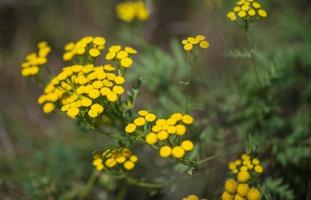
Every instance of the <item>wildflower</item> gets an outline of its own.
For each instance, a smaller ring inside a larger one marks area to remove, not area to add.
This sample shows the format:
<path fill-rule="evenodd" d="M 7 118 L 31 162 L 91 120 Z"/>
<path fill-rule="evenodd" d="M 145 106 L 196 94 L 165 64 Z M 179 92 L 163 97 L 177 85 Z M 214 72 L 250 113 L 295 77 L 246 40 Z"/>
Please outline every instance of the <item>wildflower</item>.
<path fill-rule="evenodd" d="M 120 3 L 116 6 L 116 11 L 117 17 L 123 21 L 127 22 L 131 22 L 136 19 L 140 21 L 146 21 L 149 17 L 150 13 L 149 11 L 143 2 L 139 1 L 130 1 L 126 2 Z"/>
<path fill-rule="evenodd" d="M 194 49 L 192 48 L 198 47 L 202 49 L 205 49 L 209 47 L 209 44 L 207 40 L 206 40 L 204 35 L 198 35 L 194 37 L 188 37 L 187 39 L 183 40 L 182 41 L 183 47 L 185 51 L 190 51 Z"/>
<path fill-rule="evenodd" d="M 222 193 L 221 199 L 224 200 L 233 200 L 233 195 L 232 195 L 226 191 Z"/>
<path fill-rule="evenodd" d="M 260 173 L 264 172 L 263 171 L 263 167 L 260 165 L 256 165 L 255 168 L 255 172 Z"/>
<path fill-rule="evenodd" d="M 169 138 L 176 138 L 181 137 L 187 133 L 187 127 L 193 123 L 193 117 L 187 114 L 175 113 L 171 114 L 171 116 L 166 119 L 162 118 L 158 119 L 156 115 L 146 110 L 139 110 L 138 113 L 139 117 L 136 118 L 124 128 L 126 133 L 131 133 L 136 131 L 136 127 L 143 127 L 141 126 L 150 127 L 151 124 L 151 131 L 146 132 L 145 142 L 148 144 L 157 146 L 160 150 L 160 156 L 165 158 L 172 155 L 174 158 L 181 159 L 187 152 L 192 151 L 194 147 L 193 143 L 189 140 L 175 139 L 173 144 L 169 142 Z M 144 126 L 147 124 L 148 126 Z"/>
<path fill-rule="evenodd" d="M 251 188 L 248 193 L 247 196 L 248 200 L 259 200 L 261 196 L 261 194 L 259 190 L 255 188 Z"/>
<path fill-rule="evenodd" d="M 235 178 L 228 179 L 225 184 L 225 191 L 222 195 L 222 199 L 232 199 L 237 200 L 235 199 L 242 200 L 246 199 L 251 200 L 259 200 L 260 198 L 260 191 L 254 187 L 252 187 L 254 182 L 252 175 L 256 173 L 262 173 L 263 169 L 258 158 L 253 158 L 248 154 L 241 154 L 241 158 L 229 163 L 229 169 L 235 176 Z"/>
<path fill-rule="evenodd" d="M 192 150 L 194 146 L 192 142 L 189 140 L 185 140 L 181 143 L 181 147 L 186 151 L 191 151 Z"/>
<path fill-rule="evenodd" d="M 87 36 L 82 38 L 76 42 L 69 42 L 69 43 L 65 45 L 64 49 L 65 51 L 63 55 L 63 59 L 64 61 L 68 61 L 72 60 L 75 56 L 84 56 L 82 55 L 89 56 L 95 58 L 99 56 L 104 48 L 106 43 L 106 39 L 104 37 L 96 36 L 98 37 Z"/>
<path fill-rule="evenodd" d="M 189 195 L 186 197 L 181 200 L 199 200 L 199 197 L 196 195 L 193 194 Z"/>
<path fill-rule="evenodd" d="M 154 133 L 150 132 L 152 133 L 149 133 L 146 137 L 146 142 L 147 144 L 151 144 L 151 145 L 156 143 L 158 139 L 158 136 Z"/>
<path fill-rule="evenodd" d="M 249 185 L 244 183 L 243 184 L 239 184 L 237 188 L 237 192 L 240 196 L 244 197 L 247 196 L 249 189 Z"/>
<path fill-rule="evenodd" d="M 111 169 L 119 165 L 124 167 L 123 168 L 126 170 L 131 170 L 135 167 L 137 160 L 138 162 L 138 158 L 137 156 L 133 154 L 131 150 L 127 148 L 117 148 L 113 149 L 107 149 L 101 153 L 98 153 L 94 155 L 93 164 L 96 168 L 97 170 L 101 171 L 104 169 Z"/>
<path fill-rule="evenodd" d="M 109 48 L 107 53 L 105 57 L 106 60 L 114 60 L 119 62 L 120 66 L 124 68 L 128 68 L 132 66 L 133 64 L 133 59 L 129 56 L 137 54 L 137 51 L 134 49 L 130 47 L 125 47 L 123 50 L 122 47 L 119 45 L 114 45 Z"/>
<path fill-rule="evenodd" d="M 45 41 L 44 41 L 37 43 L 38 51 L 39 52 L 34 52 L 27 55 L 24 62 L 21 65 L 21 74 L 26 77 L 33 76 L 37 75 L 40 71 L 40 69 L 47 61 L 47 57 L 51 50 L 51 49 Z"/>
<path fill-rule="evenodd" d="M 264 18 L 267 17 L 267 12 L 262 8 L 260 3 L 255 0 L 238 0 L 236 4 L 233 8 L 232 10 L 227 13 L 227 18 L 231 21 L 236 21 L 240 24 L 244 25 L 247 30 L 249 23 L 251 23 L 260 18 Z"/>
<path fill-rule="evenodd" d="M 172 154 L 175 158 L 179 158 L 178 159 L 183 157 L 185 154 L 185 153 L 184 149 L 179 146 L 175 146 L 172 150 Z"/>
<path fill-rule="evenodd" d="M 160 156 L 164 158 L 169 157 L 170 156 L 172 151 L 171 147 L 167 146 L 163 146 L 162 148 L 161 146 L 160 152 Z"/>
<path fill-rule="evenodd" d="M 106 99 L 109 102 L 115 102 L 124 91 L 122 84 L 124 83 L 124 77 L 113 73 L 115 69 L 113 66 L 109 65 L 99 66 L 95 66 L 91 64 L 87 64 L 85 65 L 74 65 L 66 67 L 48 83 L 44 90 L 44 94 L 39 97 L 38 102 L 43 105 L 43 110 L 46 114 L 51 112 L 60 105 L 61 111 L 66 113 L 70 118 L 76 118 L 80 112 L 83 117 L 95 118 L 100 116 L 105 110 L 104 106 L 110 106 L 99 102 Z M 102 38 L 96 38 L 96 44 L 103 44 Z"/>
<path fill-rule="evenodd" d="M 238 181 L 243 182 L 245 182 L 249 180 L 250 176 L 249 172 L 245 171 L 240 171 L 237 176 Z"/>
<path fill-rule="evenodd" d="M 232 194 L 236 193 L 238 183 L 237 185 L 237 182 L 233 179 L 228 179 L 225 184 L 225 190 L 230 193 Z"/>
<path fill-rule="evenodd" d="M 125 128 L 126 133 L 133 133 L 136 129 L 136 125 L 132 123 L 130 124 L 128 124 Z"/>

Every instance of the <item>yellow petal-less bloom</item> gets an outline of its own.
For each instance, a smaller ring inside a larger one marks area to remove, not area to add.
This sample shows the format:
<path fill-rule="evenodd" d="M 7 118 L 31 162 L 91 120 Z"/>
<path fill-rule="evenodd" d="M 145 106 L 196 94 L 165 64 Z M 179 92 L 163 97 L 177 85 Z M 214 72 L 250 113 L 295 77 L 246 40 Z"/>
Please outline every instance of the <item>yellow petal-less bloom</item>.
<path fill-rule="evenodd" d="M 124 164 L 124 168 L 128 170 L 132 170 L 135 166 L 134 162 L 130 161 L 126 161 Z"/>
<path fill-rule="evenodd" d="M 160 156 L 164 158 L 166 158 L 170 156 L 172 152 L 172 151 L 171 147 L 167 146 L 163 146 L 160 150 Z"/>
<path fill-rule="evenodd" d="M 264 18 L 267 17 L 267 12 L 265 10 L 261 9 L 258 11 L 259 16 Z"/>
<path fill-rule="evenodd" d="M 198 47 L 202 49 L 205 49 L 209 47 L 209 44 L 207 40 L 206 40 L 204 35 L 198 35 L 194 37 L 189 37 L 186 39 L 182 40 L 183 47 L 186 52 L 191 51 L 195 48 Z"/>
<path fill-rule="evenodd" d="M 259 190 L 255 188 L 251 188 L 249 191 L 247 196 L 248 200 L 260 200 L 261 196 L 261 194 Z"/>
<path fill-rule="evenodd" d="M 101 153 L 96 153 L 92 162 L 96 169 L 100 171 L 104 169 L 108 170 L 112 170 L 114 167 L 121 166 L 126 170 L 131 170 L 135 167 L 135 163 L 138 161 L 138 157 L 132 153 L 133 152 L 129 149 L 120 147 L 122 148 L 108 149 L 105 150 Z"/>
<path fill-rule="evenodd" d="M 260 165 L 256 165 L 254 169 L 256 171 L 254 172 L 261 173 L 263 172 L 263 167 Z"/>
<path fill-rule="evenodd" d="M 242 171 L 238 173 L 237 177 L 238 181 L 243 182 L 245 182 L 249 180 L 250 176 L 249 172 L 245 171 Z"/>
<path fill-rule="evenodd" d="M 47 104 L 44 104 L 43 108 L 43 112 L 46 113 L 51 113 L 55 108 L 54 104 L 50 103 L 45 103 Z"/>
<path fill-rule="evenodd" d="M 126 22 L 132 22 L 133 20 L 146 21 L 149 17 L 150 13 L 145 4 L 141 1 L 126 1 L 128 2 L 124 2 L 117 4 L 116 9 L 116 13 L 118 18 L 123 21 Z"/>
<path fill-rule="evenodd" d="M 179 158 L 178 159 L 183 157 L 185 154 L 185 153 L 184 149 L 179 146 L 175 146 L 172 150 L 172 154 L 175 158 Z"/>
<path fill-rule="evenodd" d="M 234 196 L 234 200 L 247 200 L 241 196 L 237 194 L 235 195 Z"/>
<path fill-rule="evenodd" d="M 237 192 L 240 196 L 244 197 L 247 196 L 249 189 L 249 185 L 244 183 L 243 184 L 239 184 L 237 188 Z"/>
<path fill-rule="evenodd" d="M 151 145 L 156 143 L 158 139 L 158 136 L 154 133 L 149 133 L 146 137 L 146 142 L 147 144 L 151 144 Z"/>
<path fill-rule="evenodd" d="M 225 191 L 225 192 L 222 193 L 221 199 L 224 200 L 233 200 L 233 195 L 232 195 L 229 193 Z"/>
<path fill-rule="evenodd" d="M 151 113 L 148 113 L 145 117 L 146 121 L 148 122 L 152 122 L 156 119 L 156 115 Z"/>
<path fill-rule="evenodd" d="M 238 184 L 234 179 L 228 179 L 225 183 L 225 190 L 230 193 L 232 194 L 236 193 Z"/>
<path fill-rule="evenodd" d="M 136 128 L 136 125 L 132 123 L 130 124 L 128 124 L 125 128 L 125 132 L 127 133 L 131 133 L 135 132 Z"/>
<path fill-rule="evenodd" d="M 181 147 L 186 151 L 191 151 L 192 150 L 194 146 L 192 142 L 189 140 L 185 140 L 181 143 Z"/>
<path fill-rule="evenodd" d="M 51 50 L 51 49 L 45 41 L 44 41 L 37 43 L 38 51 L 36 52 L 34 52 L 27 55 L 24 62 L 21 65 L 21 75 L 25 77 L 33 76 L 37 75 L 40 71 L 40 69 L 47 61 L 47 57 Z"/>
<path fill-rule="evenodd" d="M 145 119 L 143 117 L 139 117 L 134 120 L 134 124 L 137 126 L 144 126 L 146 123 Z"/>
<path fill-rule="evenodd" d="M 199 200 L 199 197 L 196 195 L 193 194 L 189 195 L 186 197 L 181 200 Z"/>

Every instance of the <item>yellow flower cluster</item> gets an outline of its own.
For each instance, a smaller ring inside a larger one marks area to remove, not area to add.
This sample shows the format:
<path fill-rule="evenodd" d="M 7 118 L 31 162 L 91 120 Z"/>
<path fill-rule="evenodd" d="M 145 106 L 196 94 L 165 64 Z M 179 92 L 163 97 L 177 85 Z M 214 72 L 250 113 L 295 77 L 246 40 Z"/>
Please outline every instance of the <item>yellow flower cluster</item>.
<path fill-rule="evenodd" d="M 204 35 L 198 35 L 193 37 L 189 37 L 186 39 L 182 40 L 183 47 L 185 51 L 190 51 L 197 46 L 203 49 L 205 49 L 209 47 L 209 43 L 206 39 Z"/>
<path fill-rule="evenodd" d="M 137 54 L 137 51 L 134 49 L 130 47 L 125 47 L 123 50 L 122 47 L 119 45 L 114 45 L 110 47 L 105 57 L 105 59 L 109 61 L 112 60 L 119 62 L 120 66 L 127 68 L 131 67 L 133 63 L 133 59 L 128 56 L 132 55 Z"/>
<path fill-rule="evenodd" d="M 41 42 L 39 42 L 37 46 L 38 48 L 38 53 L 34 52 L 27 55 L 24 62 L 21 65 L 22 69 L 21 72 L 22 76 L 28 77 L 29 76 L 33 76 L 39 73 L 40 69 L 41 66 L 47 62 L 47 55 L 50 53 L 51 49 L 47 43 L 48 42 L 43 41 Z"/>
<path fill-rule="evenodd" d="M 148 122 L 151 127 L 150 132 L 146 135 L 145 140 L 147 144 L 153 145 L 157 145 L 160 150 L 160 156 L 166 158 L 172 155 L 175 158 L 179 159 L 183 157 L 187 151 L 191 151 L 194 147 L 193 143 L 189 140 L 180 140 L 180 136 L 181 137 L 186 134 L 187 129 L 186 126 L 193 124 L 193 118 L 189 115 L 185 114 L 177 113 L 172 114 L 169 118 L 165 119 L 156 119 L 156 115 L 145 110 L 141 110 L 138 112 L 139 116 L 135 119 L 134 119 L 133 123 L 129 123 L 125 128 L 126 133 L 132 134 L 136 131 L 137 127 L 144 127 Z M 179 141 L 178 144 L 174 144 L 172 145 L 172 141 Z"/>
<path fill-rule="evenodd" d="M 257 158 L 252 158 L 247 154 L 243 154 L 240 159 L 234 161 L 229 163 L 229 168 L 234 174 L 238 174 L 238 179 L 241 172 L 252 172 L 257 173 L 259 174 L 263 172 L 263 168 L 260 162 Z M 249 178 L 249 175 L 248 176 Z"/>
<path fill-rule="evenodd" d="M 38 102 L 39 104 L 43 104 L 43 110 L 45 113 L 49 113 L 53 111 L 58 104 L 60 107 L 61 111 L 66 113 L 69 117 L 74 118 L 80 113 L 83 116 L 87 116 L 91 118 L 95 118 L 101 115 L 104 110 L 104 105 L 109 106 L 109 102 L 113 103 L 113 102 L 117 101 L 119 95 L 124 93 L 123 83 L 126 81 L 123 76 L 114 74 L 115 68 L 111 65 L 95 66 L 91 63 L 86 65 L 74 65 L 63 68 L 62 72 L 55 76 L 45 88 L 44 90 L 44 94 L 39 97 Z"/>
<path fill-rule="evenodd" d="M 240 159 L 234 161 L 229 163 L 229 169 L 234 173 L 232 174 L 237 174 L 236 179 L 236 180 L 232 178 L 227 180 L 225 184 L 225 190 L 222 195 L 222 200 L 260 200 L 261 196 L 259 189 L 255 187 L 251 187 L 250 183 L 251 175 L 258 173 L 259 174 L 263 172 L 263 168 L 260 162 L 257 158 L 252 158 L 247 154 L 243 154 Z"/>
<path fill-rule="evenodd" d="M 98 57 L 101 53 L 101 52 L 104 48 L 106 43 L 106 39 L 103 37 L 98 37 L 86 36 L 75 42 L 71 42 L 65 45 L 64 50 L 65 48 L 65 52 L 63 55 L 63 60 L 67 61 L 71 60 L 76 56 L 87 55 L 94 58 Z"/>
<path fill-rule="evenodd" d="M 239 0 L 236 4 L 232 11 L 228 12 L 227 15 L 228 19 L 232 21 L 236 21 L 238 17 L 242 19 L 243 20 L 253 21 L 257 16 L 264 18 L 267 17 L 267 13 L 263 8 L 262 10 L 261 4 L 254 0 Z"/>
<path fill-rule="evenodd" d="M 116 9 L 117 17 L 123 21 L 127 22 L 131 22 L 135 19 L 137 19 L 141 21 L 146 21 L 149 17 L 150 14 L 149 11 L 144 3 L 140 1 L 126 1 L 128 2 L 119 3 L 116 7 Z"/>
<path fill-rule="evenodd" d="M 186 197 L 181 200 L 200 200 L 198 196 L 193 194 L 189 195 Z"/>
<path fill-rule="evenodd" d="M 95 168 L 100 171 L 104 170 L 105 168 L 109 169 L 116 168 L 120 166 L 127 170 L 132 170 L 135 166 L 136 162 L 138 161 L 138 157 L 137 156 L 133 154 L 131 150 L 127 148 L 118 148 L 116 149 L 108 149 L 104 151 L 100 154 L 98 153 L 94 155 L 93 161 L 92 163 Z"/>

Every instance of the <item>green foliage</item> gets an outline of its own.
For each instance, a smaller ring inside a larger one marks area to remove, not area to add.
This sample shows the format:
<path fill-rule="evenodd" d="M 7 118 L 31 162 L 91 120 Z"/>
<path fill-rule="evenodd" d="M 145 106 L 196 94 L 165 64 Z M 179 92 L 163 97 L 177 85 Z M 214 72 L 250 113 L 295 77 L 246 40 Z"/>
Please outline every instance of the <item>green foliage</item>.
<path fill-rule="evenodd" d="M 291 190 L 289 185 L 283 182 L 282 178 L 270 178 L 270 177 L 266 179 L 261 188 L 263 192 L 263 196 L 265 200 L 279 199 L 286 200 L 290 200 L 294 199 L 294 192 Z"/>

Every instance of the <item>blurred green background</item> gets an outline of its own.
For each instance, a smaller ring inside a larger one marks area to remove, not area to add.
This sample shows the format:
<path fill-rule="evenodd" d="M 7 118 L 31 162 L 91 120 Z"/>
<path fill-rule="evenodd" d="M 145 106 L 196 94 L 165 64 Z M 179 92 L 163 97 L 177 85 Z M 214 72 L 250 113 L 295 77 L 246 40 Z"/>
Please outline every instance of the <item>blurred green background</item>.
<path fill-rule="evenodd" d="M 200 146 L 203 155 L 222 155 L 204 166 L 201 171 L 191 176 L 184 173 L 172 185 L 158 192 L 131 186 L 125 183 L 118 183 L 109 177 L 102 176 L 88 195 L 87 199 L 179 199 L 193 192 L 209 199 L 219 199 L 227 172 L 227 163 L 245 150 L 254 150 L 267 166 L 262 187 L 265 192 L 265 199 L 311 199 L 311 76 L 311 3 L 307 0 L 292 1 L 288 0 L 262 1 L 269 15 L 267 19 L 258 21 L 251 29 L 251 42 L 257 47 L 253 49 L 256 59 L 256 64 L 260 70 L 261 87 L 248 66 L 249 51 L 245 50 L 246 46 L 244 33 L 226 19 L 226 12 L 234 5 L 235 1 L 213 0 L 162 0 L 146 1 L 152 10 L 151 18 L 145 23 L 127 24 L 119 21 L 115 15 L 115 5 L 121 1 L 104 0 L 0 0 L 0 7 L 0 186 L 0 199 L 78 199 L 79 193 L 92 172 L 91 159 L 92 152 L 102 147 L 107 138 L 79 130 L 73 121 L 64 116 L 52 115 L 44 115 L 36 101 L 42 90 L 33 83 L 20 76 L 20 65 L 26 53 L 32 51 L 39 40 L 47 40 L 51 46 L 50 68 L 55 75 L 63 66 L 61 57 L 65 43 L 87 35 L 104 35 L 111 44 L 116 43 L 131 45 L 139 50 L 138 63 L 130 74 L 132 80 L 142 76 L 144 80 L 142 90 L 139 95 L 138 107 L 147 107 L 161 113 L 168 113 L 182 107 L 183 94 L 178 83 L 186 75 L 185 62 L 179 40 L 187 36 L 201 33 L 206 35 L 211 45 L 199 62 L 194 74 L 193 104 L 190 109 L 202 123 L 194 138 L 201 141 Z M 153 178 L 159 176 L 169 177 L 169 173 L 179 172 L 162 171 L 161 164 L 153 166 L 149 156 L 158 157 L 149 150 L 143 149 L 141 157 L 147 167 L 139 167 L 134 174 Z"/>

